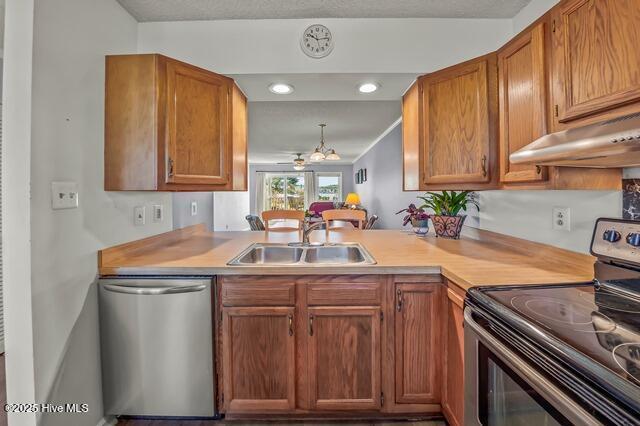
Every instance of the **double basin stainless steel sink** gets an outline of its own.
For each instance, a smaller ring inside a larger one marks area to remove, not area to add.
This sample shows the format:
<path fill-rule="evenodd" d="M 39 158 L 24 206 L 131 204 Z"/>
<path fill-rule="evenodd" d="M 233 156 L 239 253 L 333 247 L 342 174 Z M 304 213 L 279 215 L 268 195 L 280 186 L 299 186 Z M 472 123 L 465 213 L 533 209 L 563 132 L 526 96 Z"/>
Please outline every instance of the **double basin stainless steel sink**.
<path fill-rule="evenodd" d="M 359 265 L 371 265 L 377 263 L 364 247 L 357 243 L 345 243 L 301 246 L 275 243 L 255 243 L 246 249 L 227 264 L 232 266 L 315 266 L 340 265 L 344 266 Z"/>

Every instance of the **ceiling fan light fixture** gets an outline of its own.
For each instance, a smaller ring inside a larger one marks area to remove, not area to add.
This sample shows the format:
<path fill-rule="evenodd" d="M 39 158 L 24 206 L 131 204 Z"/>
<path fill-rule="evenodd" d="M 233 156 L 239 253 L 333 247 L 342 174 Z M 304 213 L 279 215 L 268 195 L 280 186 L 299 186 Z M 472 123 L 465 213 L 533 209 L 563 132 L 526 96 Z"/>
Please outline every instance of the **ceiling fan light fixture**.
<path fill-rule="evenodd" d="M 327 155 L 325 157 L 326 160 L 335 161 L 340 160 L 340 156 L 336 153 L 334 149 L 331 149 Z"/>
<path fill-rule="evenodd" d="M 284 83 L 273 83 L 268 86 L 269 91 L 275 94 L 284 95 L 292 93 L 294 91 L 294 87 L 291 85 Z"/>
<path fill-rule="evenodd" d="M 294 166 L 293 165 L 294 170 L 300 171 L 305 169 L 305 160 L 302 158 L 301 157 L 302 153 L 298 153 L 296 158 L 293 160 Z"/>

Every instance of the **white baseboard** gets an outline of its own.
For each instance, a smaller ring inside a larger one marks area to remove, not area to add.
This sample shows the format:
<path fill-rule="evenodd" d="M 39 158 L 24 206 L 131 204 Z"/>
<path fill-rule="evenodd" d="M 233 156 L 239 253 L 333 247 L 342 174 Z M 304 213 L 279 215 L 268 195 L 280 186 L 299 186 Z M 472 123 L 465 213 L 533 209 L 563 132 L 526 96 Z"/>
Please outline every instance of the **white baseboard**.
<path fill-rule="evenodd" d="M 98 422 L 96 426 L 112 426 L 116 425 L 117 421 L 116 417 L 114 416 L 105 416 Z"/>

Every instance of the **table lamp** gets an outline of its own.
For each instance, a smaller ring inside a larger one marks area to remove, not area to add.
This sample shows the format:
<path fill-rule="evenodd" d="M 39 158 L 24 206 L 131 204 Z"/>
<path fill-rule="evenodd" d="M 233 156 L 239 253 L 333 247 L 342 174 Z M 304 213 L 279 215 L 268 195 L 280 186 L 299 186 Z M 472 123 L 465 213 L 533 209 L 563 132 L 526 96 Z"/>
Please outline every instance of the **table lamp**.
<path fill-rule="evenodd" d="M 345 201 L 345 205 L 349 207 L 350 208 L 355 209 L 360 203 L 360 198 L 358 194 L 356 193 L 349 193 L 346 198 Z"/>

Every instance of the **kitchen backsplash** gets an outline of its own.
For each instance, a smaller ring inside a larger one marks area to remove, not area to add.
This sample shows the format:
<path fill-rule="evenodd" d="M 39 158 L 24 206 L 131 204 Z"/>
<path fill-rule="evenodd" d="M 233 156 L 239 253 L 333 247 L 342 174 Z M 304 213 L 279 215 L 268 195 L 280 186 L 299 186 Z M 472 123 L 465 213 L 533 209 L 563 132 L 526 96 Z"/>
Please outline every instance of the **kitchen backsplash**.
<path fill-rule="evenodd" d="M 625 219 L 640 220 L 640 179 L 623 179 L 623 218 Z"/>

